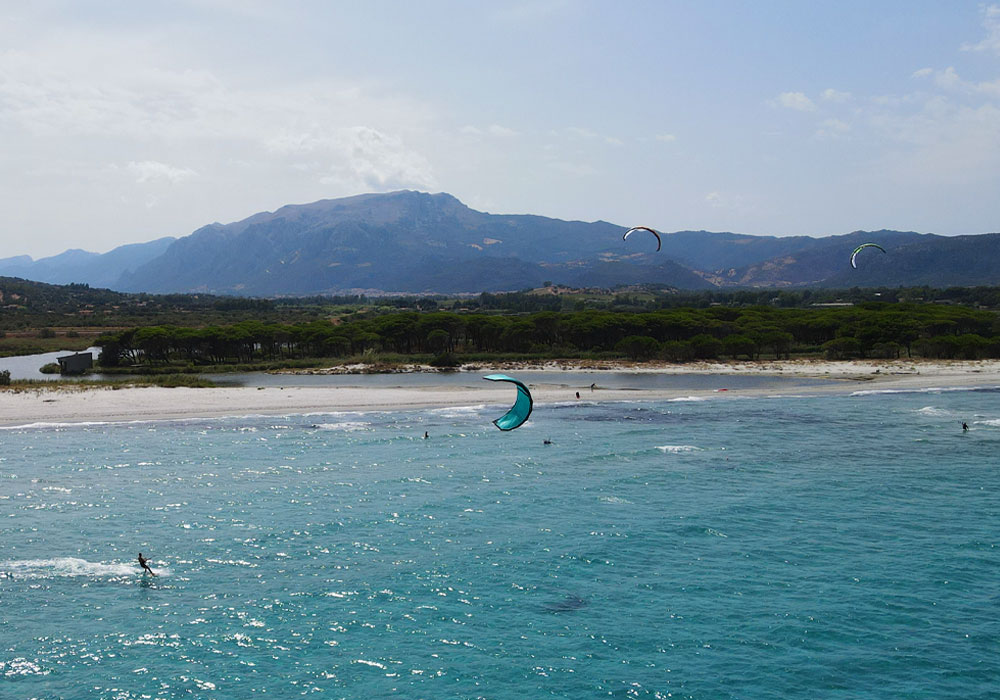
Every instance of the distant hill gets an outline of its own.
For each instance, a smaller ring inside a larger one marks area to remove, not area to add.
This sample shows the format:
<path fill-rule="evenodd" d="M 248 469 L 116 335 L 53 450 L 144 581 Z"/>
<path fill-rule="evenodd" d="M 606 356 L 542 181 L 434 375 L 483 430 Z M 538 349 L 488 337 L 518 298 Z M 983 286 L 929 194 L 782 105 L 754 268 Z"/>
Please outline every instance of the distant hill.
<path fill-rule="evenodd" d="M 450 195 L 402 191 L 290 205 L 233 223 L 208 225 L 185 237 L 121 247 L 102 255 L 75 250 L 37 261 L 22 256 L 0 260 L 0 273 L 55 283 L 79 282 L 126 291 L 160 293 L 188 292 L 267 297 L 364 292 L 413 293 L 446 293 L 515 290 L 540 286 L 545 281 L 577 287 L 655 283 L 680 289 L 829 287 L 934 285 L 939 286 L 1000 285 L 1000 233 L 951 237 L 885 230 L 816 238 L 807 236 L 783 237 L 689 231 L 662 234 L 662 250 L 656 254 L 652 236 L 621 237 L 626 227 L 606 222 L 567 221 L 531 215 L 493 215 L 471 209 Z M 879 242 L 888 252 L 864 255 L 856 271 L 848 263 L 854 246 L 867 241 Z"/>
<path fill-rule="evenodd" d="M 68 250 L 58 255 L 37 260 L 25 255 L 0 260 L 0 276 L 16 277 L 54 284 L 87 284 L 93 287 L 112 288 L 117 284 L 122 275 L 160 256 L 176 239 L 172 237 L 165 237 L 150 242 L 124 245 L 102 254 L 76 249 Z"/>
<path fill-rule="evenodd" d="M 162 255 L 121 278 L 115 288 L 131 291 L 166 292 L 178 291 L 257 295 L 306 295 L 361 290 L 396 292 L 473 292 L 532 288 L 547 280 L 570 284 L 625 284 L 638 281 L 653 281 L 684 288 L 710 287 L 700 276 L 663 256 L 630 258 L 621 240 L 622 227 L 605 222 L 583 223 L 525 215 L 491 215 L 470 209 L 450 195 L 404 191 L 289 206 L 228 225 L 211 224 L 174 243 Z"/>

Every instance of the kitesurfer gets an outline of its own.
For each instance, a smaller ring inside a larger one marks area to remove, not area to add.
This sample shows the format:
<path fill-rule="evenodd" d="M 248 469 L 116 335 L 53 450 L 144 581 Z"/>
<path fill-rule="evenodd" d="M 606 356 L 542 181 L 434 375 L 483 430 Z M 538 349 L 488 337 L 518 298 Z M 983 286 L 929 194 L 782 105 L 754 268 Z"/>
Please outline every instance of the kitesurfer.
<path fill-rule="evenodd" d="M 429 437 L 429 435 L 427 431 L 425 431 L 423 438 L 426 439 L 430 438 Z"/>
<path fill-rule="evenodd" d="M 856 258 L 857 260 L 858 255 L 863 249 L 871 247 L 879 250 L 885 254 L 886 250 L 879 245 L 874 243 L 863 243 L 854 250 L 851 256 L 850 261 L 852 268 L 857 269 Z"/>
<path fill-rule="evenodd" d="M 655 230 L 649 227 L 643 226 L 635 226 L 626 231 L 623 236 L 623 240 L 627 240 L 631 233 L 638 230 L 644 230 L 649 232 L 657 239 L 657 251 L 659 251 L 661 247 L 661 238 L 659 233 Z"/>
<path fill-rule="evenodd" d="M 967 432 L 969 429 L 969 425 L 968 427 L 967 423 L 963 422 L 962 424 L 963 432 Z"/>
<path fill-rule="evenodd" d="M 156 576 L 155 572 L 149 567 L 148 563 L 148 559 L 144 558 L 141 552 L 138 555 L 138 561 L 143 569 L 147 572 L 154 576 Z"/>

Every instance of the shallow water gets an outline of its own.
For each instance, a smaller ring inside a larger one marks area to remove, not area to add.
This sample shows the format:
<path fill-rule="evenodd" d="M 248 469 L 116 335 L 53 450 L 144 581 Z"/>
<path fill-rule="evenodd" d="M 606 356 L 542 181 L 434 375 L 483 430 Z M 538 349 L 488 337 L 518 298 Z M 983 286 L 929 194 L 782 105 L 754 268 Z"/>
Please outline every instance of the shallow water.
<path fill-rule="evenodd" d="M 478 697 L 986 698 L 1000 687 L 1000 501 L 995 455 L 1000 444 L 1000 392 L 981 390 L 798 398 L 538 405 L 529 424 L 509 434 L 492 428 L 498 407 L 11 429 L 0 434 L 0 697 L 23 698 Z M 134 558 L 141 550 L 159 576 L 142 577 Z"/>
<path fill-rule="evenodd" d="M 835 380 L 796 376 L 778 376 L 749 373 L 744 375 L 674 374 L 667 372 L 566 371 L 522 370 L 514 374 L 530 386 L 546 385 L 567 388 L 567 396 L 578 390 L 584 398 L 600 398 L 600 391 L 608 389 L 643 390 L 655 389 L 668 390 L 766 389 L 773 387 L 812 388 L 828 385 Z M 489 371 L 478 371 L 386 373 L 382 374 L 271 374 L 261 372 L 203 375 L 219 384 L 256 387 L 292 386 L 383 387 L 460 387 L 483 388 L 483 377 Z M 590 384 L 596 384 L 596 392 L 591 393 Z"/>
<path fill-rule="evenodd" d="M 52 380 L 61 378 L 59 374 L 45 374 L 40 371 L 41 367 L 47 364 L 57 363 L 59 357 L 73 354 L 78 351 L 58 351 L 46 353 L 0 358 L 0 371 L 9 371 L 12 379 Z M 100 353 L 100 347 L 91 347 L 81 352 L 92 352 L 95 362 Z M 104 375 L 88 375 L 88 378 L 99 378 Z"/>

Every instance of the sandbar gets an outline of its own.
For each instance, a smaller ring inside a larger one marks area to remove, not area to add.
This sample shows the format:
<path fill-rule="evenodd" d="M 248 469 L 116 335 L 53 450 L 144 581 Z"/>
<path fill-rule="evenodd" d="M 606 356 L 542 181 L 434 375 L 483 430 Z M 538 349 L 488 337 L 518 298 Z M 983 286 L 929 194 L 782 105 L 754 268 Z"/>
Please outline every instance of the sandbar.
<path fill-rule="evenodd" d="M 830 361 L 788 360 L 755 362 L 707 362 L 661 365 L 613 363 L 600 367 L 576 364 L 504 365 L 476 368 L 514 372 L 531 386 L 536 406 L 574 401 L 578 391 L 582 401 L 617 401 L 664 400 L 691 397 L 725 400 L 738 397 L 827 394 L 879 390 L 912 390 L 967 387 L 1000 387 L 1000 361 Z M 416 387 L 365 386 L 363 375 L 354 386 L 167 388 L 147 386 L 7 390 L 0 393 L 0 427 L 53 423 L 118 422 L 257 415 L 296 415 L 350 411 L 414 410 L 422 408 L 509 404 L 510 395 L 505 388 L 485 383 L 482 388 L 436 385 Z M 601 374 L 610 371 L 623 372 L 722 375 L 757 375 L 776 379 L 751 389 L 609 389 L 601 387 Z M 533 383 L 532 372 L 568 369 L 587 373 L 599 387 L 592 392 L 588 385 Z M 805 377 L 829 380 L 812 383 L 806 388 L 796 382 L 782 381 L 781 377 Z"/>

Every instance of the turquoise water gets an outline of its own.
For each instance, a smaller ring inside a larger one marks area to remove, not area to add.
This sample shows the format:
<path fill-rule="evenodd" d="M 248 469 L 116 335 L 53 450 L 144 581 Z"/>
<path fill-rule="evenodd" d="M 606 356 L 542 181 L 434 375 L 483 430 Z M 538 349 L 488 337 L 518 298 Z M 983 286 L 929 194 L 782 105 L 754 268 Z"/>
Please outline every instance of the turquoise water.
<path fill-rule="evenodd" d="M 983 390 L 818 397 L 557 405 L 539 405 L 527 426 L 508 434 L 489 424 L 505 407 L 76 426 L 43 426 L 0 431 L 0 698 L 543 698 L 987 698 L 1000 689 L 1000 493 L 996 455 L 1000 442 L 1000 391 Z M 134 558 L 139 550 L 151 559 L 157 578 L 142 577 Z"/>

